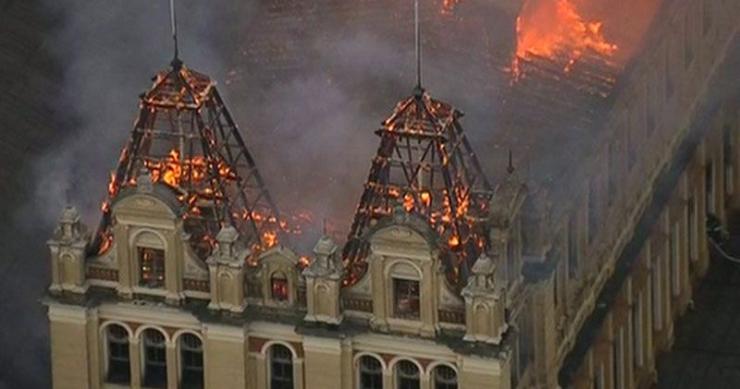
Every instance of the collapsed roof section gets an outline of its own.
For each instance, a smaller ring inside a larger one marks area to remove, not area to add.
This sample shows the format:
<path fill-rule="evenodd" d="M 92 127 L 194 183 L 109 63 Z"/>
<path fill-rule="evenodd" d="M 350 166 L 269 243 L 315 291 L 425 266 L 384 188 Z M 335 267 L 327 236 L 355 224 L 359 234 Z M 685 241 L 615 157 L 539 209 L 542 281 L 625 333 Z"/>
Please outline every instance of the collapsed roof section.
<path fill-rule="evenodd" d="M 111 203 L 123 188 L 136 185 L 137 177 L 145 171 L 154 182 L 166 185 L 183 205 L 185 229 L 190 235 L 191 245 L 200 258 L 205 258 L 212 251 L 218 231 L 226 224 L 231 224 L 240 232 L 255 253 L 276 245 L 281 228 L 277 210 L 237 127 L 212 80 L 207 76 L 192 70 L 176 61 L 170 69 L 157 74 L 150 90 L 141 96 L 139 114 L 127 144 L 121 153 L 117 168 L 111 175 L 107 197 L 102 206 L 103 216 L 91 249 L 91 253 L 101 253 L 109 248 L 111 240 Z"/>
<path fill-rule="evenodd" d="M 448 278 L 453 285 L 463 286 L 473 262 L 486 247 L 487 241 L 483 228 L 492 194 L 492 190 L 468 141 L 459 122 L 462 113 L 448 104 L 434 99 L 419 89 L 416 94 L 399 102 L 392 114 L 376 132 L 380 139 L 380 145 L 375 156 L 356 211 L 344 251 L 344 260 L 347 271 L 345 285 L 353 285 L 367 270 L 368 243 L 366 239 L 368 230 L 382 218 L 389 216 L 397 208 L 416 215 L 427 221 L 443 242 Z"/>

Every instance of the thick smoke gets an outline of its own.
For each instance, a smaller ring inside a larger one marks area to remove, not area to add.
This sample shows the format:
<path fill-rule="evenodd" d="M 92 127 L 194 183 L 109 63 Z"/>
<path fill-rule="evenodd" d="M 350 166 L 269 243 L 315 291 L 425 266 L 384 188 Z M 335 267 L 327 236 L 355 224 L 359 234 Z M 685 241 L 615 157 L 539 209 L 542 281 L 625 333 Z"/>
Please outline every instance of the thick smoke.
<path fill-rule="evenodd" d="M 246 7 L 235 0 L 223 0 L 212 2 L 178 1 L 181 56 L 187 65 L 216 79 L 279 208 L 291 212 L 308 211 L 314 215 L 316 231 L 325 218 L 338 238 L 345 234 L 378 142 L 373 132 L 399 99 L 411 93 L 415 79 L 411 2 L 369 6 L 375 15 L 334 12 L 336 3 L 317 1 L 296 10 L 278 9 L 269 1 Z M 65 86 L 57 102 L 61 112 L 74 120 L 75 125 L 64 129 L 65 141 L 37 162 L 38 188 L 33 207 L 44 221 L 52 222 L 66 203 L 78 206 L 91 227 L 97 222 L 99 205 L 104 196 L 107 179 L 130 132 L 137 109 L 137 95 L 150 86 L 150 77 L 158 70 L 167 67 L 172 54 L 167 2 L 140 1 L 49 3 L 52 10 L 61 14 L 63 22 L 53 49 L 65 68 Z M 499 72 L 487 56 L 469 57 L 474 52 L 490 54 L 497 46 L 489 38 L 509 34 L 510 26 L 475 30 L 485 39 L 460 45 L 449 42 L 470 32 L 462 28 L 464 20 L 456 15 L 442 15 L 436 3 L 423 10 L 426 32 L 424 42 L 424 84 L 433 95 L 472 113 L 465 123 L 487 124 L 468 128 L 473 138 L 485 136 L 492 131 L 491 107 L 495 104 L 494 86 Z M 314 233 L 303 238 L 305 244 L 316 238 Z"/>

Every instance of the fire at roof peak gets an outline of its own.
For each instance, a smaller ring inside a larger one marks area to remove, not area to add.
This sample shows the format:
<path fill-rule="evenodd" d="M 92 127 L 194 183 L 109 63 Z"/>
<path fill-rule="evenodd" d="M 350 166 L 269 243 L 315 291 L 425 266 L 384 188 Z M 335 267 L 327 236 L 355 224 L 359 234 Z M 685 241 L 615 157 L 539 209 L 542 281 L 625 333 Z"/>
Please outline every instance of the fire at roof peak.
<path fill-rule="evenodd" d="M 516 50 L 511 66 L 511 73 L 515 81 L 526 76 L 521 62 L 537 58 L 546 58 L 557 62 L 567 74 L 584 55 L 591 53 L 607 59 L 611 58 L 618 50 L 618 46 L 606 38 L 603 31 L 603 22 L 599 20 L 586 20 L 573 0 L 526 0 L 516 21 Z"/>
<path fill-rule="evenodd" d="M 142 96 L 139 114 L 126 146 L 121 153 L 116 170 L 112 173 L 108 188 L 108 196 L 102 206 L 103 217 L 91 248 L 93 253 L 104 253 L 111 245 L 111 203 L 125 187 L 136 187 L 140 172 L 145 172 L 153 184 L 166 186 L 176 197 L 185 211 L 183 215 L 185 229 L 191 235 L 190 242 L 198 257 L 204 258 L 212 252 L 219 232 L 225 225 L 232 225 L 248 243 L 255 255 L 276 245 L 284 227 L 252 157 L 238 129 L 212 80 L 207 76 L 182 65 L 160 72 L 154 77 L 152 87 Z"/>
<path fill-rule="evenodd" d="M 374 158 L 365 187 L 356 211 L 344 251 L 344 261 L 347 271 L 346 286 L 354 283 L 366 272 L 368 250 L 367 233 L 379 220 L 392 215 L 395 208 L 400 208 L 425 220 L 444 242 L 448 278 L 455 285 L 464 285 L 458 281 L 466 279 L 473 262 L 487 246 L 483 226 L 492 193 L 491 186 L 486 178 L 458 120 L 463 114 L 447 103 L 432 98 L 426 92 L 403 99 L 375 133 L 380 137 L 380 145 Z"/>

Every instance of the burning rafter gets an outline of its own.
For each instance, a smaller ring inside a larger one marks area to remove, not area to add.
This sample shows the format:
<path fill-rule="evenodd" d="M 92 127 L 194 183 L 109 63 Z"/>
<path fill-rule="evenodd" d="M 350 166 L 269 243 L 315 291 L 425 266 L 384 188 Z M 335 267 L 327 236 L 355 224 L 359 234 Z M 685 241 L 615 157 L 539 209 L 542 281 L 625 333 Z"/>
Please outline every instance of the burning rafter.
<path fill-rule="evenodd" d="M 210 253 L 216 234 L 225 223 L 235 226 L 257 252 L 275 245 L 281 229 L 278 213 L 236 125 L 211 79 L 178 63 L 173 63 L 172 70 L 160 72 L 155 78 L 152 88 L 141 97 L 139 116 L 126 146 L 122 151 L 117 168 L 111 176 L 107 198 L 102 207 L 103 217 L 92 249 L 96 252 L 106 251 L 110 244 L 110 203 L 125 186 L 135 186 L 137 177 L 142 170 L 147 169 L 152 181 L 165 184 L 174 192 L 186 211 L 184 216 L 186 229 L 191 235 L 191 245 L 202 259 Z"/>
<path fill-rule="evenodd" d="M 381 139 L 380 146 L 375 157 L 357 209 L 344 251 L 344 259 L 348 274 L 344 284 L 352 285 L 365 272 L 367 265 L 364 260 L 369 251 L 365 236 L 369 228 L 380 219 L 391 214 L 393 209 L 398 206 L 425 219 L 446 243 L 450 279 L 456 284 L 458 278 L 466 279 L 471 264 L 486 245 L 486 239 L 481 227 L 492 195 L 492 190 L 468 141 L 458 120 L 463 114 L 446 103 L 431 98 L 428 94 L 421 92 L 400 102 L 393 113 L 376 133 Z"/>

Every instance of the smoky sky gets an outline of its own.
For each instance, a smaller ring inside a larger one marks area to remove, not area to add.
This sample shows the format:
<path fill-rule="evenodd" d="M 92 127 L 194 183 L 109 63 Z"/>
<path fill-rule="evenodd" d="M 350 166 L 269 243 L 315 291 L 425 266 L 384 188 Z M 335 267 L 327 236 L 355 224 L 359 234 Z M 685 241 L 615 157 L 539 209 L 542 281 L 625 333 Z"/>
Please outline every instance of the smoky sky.
<path fill-rule="evenodd" d="M 313 214 L 317 226 L 326 218 L 339 239 L 345 233 L 378 144 L 374 131 L 401 98 L 411 94 L 415 81 L 412 2 L 380 1 L 373 3 L 358 2 L 356 7 L 338 7 L 335 1 L 291 2 L 241 2 L 233 0 L 205 1 L 177 1 L 180 54 L 186 65 L 215 79 L 279 208 L 289 213 L 306 210 Z M 60 27 L 50 48 L 64 68 L 64 87 L 55 98 L 60 114 L 68 116 L 74 124 L 62 129 L 65 139 L 35 164 L 39 184 L 31 209 L 47 222 L 54 221 L 65 204 L 78 206 L 88 226 L 95 225 L 108 177 L 131 130 L 137 110 L 137 96 L 150 86 L 152 75 L 168 66 L 173 54 L 167 1 L 48 2 L 49 9 L 60 16 Z M 454 15 L 441 15 L 438 1 L 422 5 L 424 87 L 433 95 L 469 113 L 463 122 L 472 140 L 490 137 L 496 125 L 492 107 L 497 104 L 497 87 L 512 32 L 511 20 L 491 6 L 479 6 L 460 7 Z M 311 233 L 304 240 L 316 239 Z"/>

